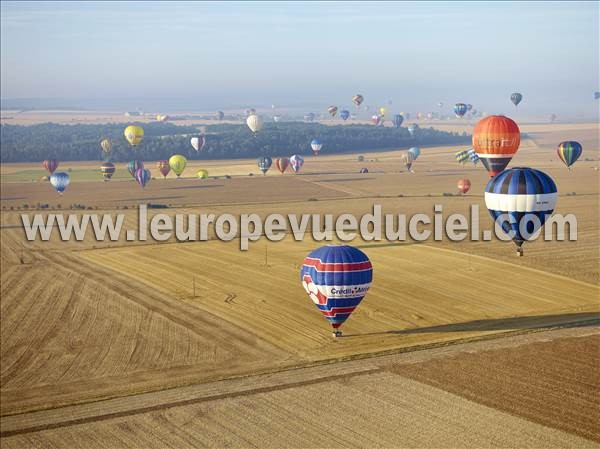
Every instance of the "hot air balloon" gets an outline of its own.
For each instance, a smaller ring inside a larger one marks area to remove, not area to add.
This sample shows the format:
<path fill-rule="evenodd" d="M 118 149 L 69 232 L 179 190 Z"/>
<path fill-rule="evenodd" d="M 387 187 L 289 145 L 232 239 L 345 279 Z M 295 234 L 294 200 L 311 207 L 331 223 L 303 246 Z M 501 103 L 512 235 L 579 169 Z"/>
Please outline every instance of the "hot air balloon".
<path fill-rule="evenodd" d="M 359 173 L 364 174 L 368 174 L 369 172 L 368 168 L 364 167 L 362 168 L 361 168 Z"/>
<path fill-rule="evenodd" d="M 413 123 L 408 128 L 409 134 L 410 132 L 411 137 L 414 137 L 418 129 L 418 125 L 417 125 Z"/>
<path fill-rule="evenodd" d="M 197 136 L 191 138 L 190 142 L 193 148 L 198 152 L 202 151 L 205 145 L 206 141 L 205 137 L 203 136 Z"/>
<path fill-rule="evenodd" d="M 151 173 L 149 169 L 147 169 L 141 168 L 135 171 L 134 177 L 138 184 L 143 188 L 144 188 L 147 183 L 151 180 Z"/>
<path fill-rule="evenodd" d="M 48 160 L 44 160 L 42 164 L 43 167 L 48 171 L 50 175 L 52 175 L 58 167 L 59 163 L 59 161 L 55 159 L 50 159 Z"/>
<path fill-rule="evenodd" d="M 254 134 L 254 135 L 263 128 L 263 121 L 261 117 L 255 114 L 251 114 L 247 119 L 246 121 L 247 125 L 249 128 Z"/>
<path fill-rule="evenodd" d="M 438 102 L 437 105 L 439 108 L 442 108 L 444 104 L 443 102 Z"/>
<path fill-rule="evenodd" d="M 417 120 L 421 120 L 422 118 L 422 114 L 421 112 L 417 112 L 416 115 Z"/>
<path fill-rule="evenodd" d="M 176 155 L 171 156 L 169 160 L 169 165 L 171 169 L 171 170 L 177 175 L 178 179 L 183 172 L 187 164 L 187 160 L 184 156 L 176 154 Z"/>
<path fill-rule="evenodd" d="M 399 128 L 403 122 L 404 118 L 401 114 L 395 114 L 393 117 L 393 123 L 396 128 Z"/>
<path fill-rule="evenodd" d="M 338 107 L 336 106 L 329 106 L 327 110 L 332 117 L 335 117 L 336 113 L 337 115 Z"/>
<path fill-rule="evenodd" d="M 414 160 L 414 157 L 412 153 L 408 152 L 404 152 L 401 156 L 401 161 L 405 167 L 407 171 L 411 171 L 412 172 L 411 168 Z"/>
<path fill-rule="evenodd" d="M 569 171 L 571 170 L 571 166 L 576 162 L 582 153 L 582 148 L 581 144 L 575 141 L 564 141 L 559 144 L 557 150 L 557 154 L 564 164 L 568 167 Z"/>
<path fill-rule="evenodd" d="M 341 111 L 340 112 L 340 116 L 345 122 L 350 116 L 350 112 L 347 110 L 343 110 Z"/>
<path fill-rule="evenodd" d="M 261 156 L 257 158 L 257 164 L 260 170 L 262 171 L 263 175 L 265 175 L 267 171 L 268 171 L 272 164 L 272 160 L 271 157 L 267 156 Z"/>
<path fill-rule="evenodd" d="M 461 118 L 464 116 L 467 111 L 467 105 L 463 103 L 457 103 L 456 105 L 455 103 L 454 109 L 453 109 L 456 116 L 456 117 Z"/>
<path fill-rule="evenodd" d="M 507 234 L 514 233 L 512 239 L 517 246 L 517 253 L 521 256 L 523 255 L 522 244 L 531 238 L 532 234 L 538 231 L 552 214 L 557 200 L 557 188 L 552 178 L 543 172 L 535 169 L 519 167 L 505 170 L 490 180 L 485 189 L 485 203 L 494 221 L 501 217 L 511 216 L 513 223 L 505 220 L 499 224 Z"/>
<path fill-rule="evenodd" d="M 515 92 L 516 93 L 512 93 L 510 97 L 511 102 L 516 106 L 521 102 L 523 97 L 521 93 Z"/>
<path fill-rule="evenodd" d="M 467 111 L 471 111 L 473 107 L 471 104 L 467 104 Z"/>
<path fill-rule="evenodd" d="M 301 282 L 309 297 L 332 326 L 334 336 L 338 338 L 342 334 L 339 328 L 348 318 L 365 296 L 372 283 L 373 271 L 370 260 L 363 252 L 356 248 L 344 245 L 327 245 L 313 251 L 305 258 L 300 271 Z"/>
<path fill-rule="evenodd" d="M 421 151 L 419 147 L 412 147 L 407 151 L 413 155 L 413 159 L 415 160 L 420 156 L 421 152 Z"/>
<path fill-rule="evenodd" d="M 109 162 L 106 162 L 101 165 L 100 169 L 101 173 L 103 176 L 105 181 L 108 181 L 113 175 L 116 169 L 114 164 Z"/>
<path fill-rule="evenodd" d="M 224 118 L 224 112 L 220 111 L 217 111 L 215 115 L 217 120 L 220 121 L 222 121 Z"/>
<path fill-rule="evenodd" d="M 304 116 L 304 121 L 309 122 L 310 122 L 314 121 L 315 117 L 315 114 L 313 113 L 309 113 Z"/>
<path fill-rule="evenodd" d="M 110 154 L 110 153 L 112 149 L 112 142 L 108 139 L 104 138 L 100 143 L 101 148 L 103 152 L 107 155 Z"/>
<path fill-rule="evenodd" d="M 428 112 L 426 115 L 426 116 L 428 120 L 432 120 L 434 116 L 434 113 L 432 112 Z"/>
<path fill-rule="evenodd" d="M 556 114 L 552 113 L 551 115 L 550 113 L 549 119 L 551 123 L 555 123 L 554 122 L 556 119 L 557 118 Z"/>
<path fill-rule="evenodd" d="M 408 112 L 399 112 L 401 113 L 399 114 L 403 116 L 405 120 L 409 120 L 410 118 L 410 113 Z"/>
<path fill-rule="evenodd" d="M 169 116 L 168 115 L 158 114 L 157 113 L 156 120 L 160 122 L 164 122 L 168 120 L 169 118 Z"/>
<path fill-rule="evenodd" d="M 159 160 L 156 165 L 163 177 L 165 180 L 167 176 L 171 169 L 168 160 Z"/>
<path fill-rule="evenodd" d="M 470 190 L 471 184 L 470 180 L 465 178 L 464 179 L 460 179 L 457 184 L 458 191 L 463 194 L 465 194 Z"/>
<path fill-rule="evenodd" d="M 282 116 L 276 115 L 273 116 L 273 121 L 276 122 L 276 123 L 280 121 L 281 117 Z"/>
<path fill-rule="evenodd" d="M 302 167 L 304 163 L 304 158 L 301 156 L 297 154 L 291 156 L 289 160 L 290 164 L 291 167 L 295 174 L 299 172 Z"/>
<path fill-rule="evenodd" d="M 124 136 L 131 146 L 136 146 L 140 144 L 142 140 L 144 135 L 144 131 L 142 127 L 134 125 L 128 125 L 124 131 Z"/>
<path fill-rule="evenodd" d="M 208 171 L 204 169 L 199 169 L 196 174 L 198 179 L 207 179 L 208 177 Z"/>
<path fill-rule="evenodd" d="M 455 158 L 457 162 L 463 165 L 464 165 L 469 158 L 469 154 L 467 150 L 462 150 L 455 153 Z"/>
<path fill-rule="evenodd" d="M 358 94 L 357 94 L 353 96 L 352 101 L 356 106 L 357 108 L 360 107 L 360 106 L 364 100 L 364 98 L 362 95 Z"/>
<path fill-rule="evenodd" d="M 479 161 L 480 160 L 478 155 L 476 154 L 475 150 L 471 148 L 472 149 L 467 150 L 467 153 L 470 160 L 476 166 Z"/>
<path fill-rule="evenodd" d="M 129 172 L 131 176 L 135 178 L 135 173 L 138 169 L 143 168 L 144 168 L 144 165 L 142 161 L 137 160 L 133 160 L 128 163 L 128 172 Z"/>
<path fill-rule="evenodd" d="M 284 173 L 288 167 L 290 163 L 289 158 L 283 157 L 285 158 L 277 158 L 275 162 L 276 168 L 282 173 Z"/>
<path fill-rule="evenodd" d="M 472 139 L 473 147 L 483 164 L 490 174 L 490 176 L 494 176 L 504 170 L 518 149 L 520 144 L 520 132 L 519 128 L 515 122 L 509 118 L 504 116 L 489 116 L 480 120 L 476 125 L 474 129 Z"/>
<path fill-rule="evenodd" d="M 379 114 L 382 118 L 385 117 L 388 111 L 387 108 L 383 107 L 380 107 L 378 110 Z"/>
<path fill-rule="evenodd" d="M 316 138 L 311 141 L 311 148 L 313 152 L 314 155 L 317 156 L 319 155 L 323 144 L 320 140 Z"/>
<path fill-rule="evenodd" d="M 382 118 L 381 116 L 377 114 L 378 115 L 373 115 L 371 119 L 373 124 L 377 126 L 378 125 L 382 123 Z"/>
<path fill-rule="evenodd" d="M 50 177 L 50 183 L 61 196 L 66 188 L 70 183 L 70 177 L 67 173 L 63 172 L 54 172 Z"/>
<path fill-rule="evenodd" d="M 598 91 L 597 90 L 594 94 L 594 99 L 600 99 L 600 92 Z"/>
<path fill-rule="evenodd" d="M 256 115 L 256 110 L 253 108 L 248 108 L 250 109 L 246 109 L 245 112 L 246 116 L 249 117 L 251 115 Z"/>

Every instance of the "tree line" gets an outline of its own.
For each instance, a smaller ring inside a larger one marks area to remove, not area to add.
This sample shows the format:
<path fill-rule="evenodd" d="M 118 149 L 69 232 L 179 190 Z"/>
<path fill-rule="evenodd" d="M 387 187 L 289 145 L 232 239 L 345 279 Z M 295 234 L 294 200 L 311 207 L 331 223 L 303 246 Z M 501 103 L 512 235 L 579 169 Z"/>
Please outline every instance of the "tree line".
<path fill-rule="evenodd" d="M 124 124 L 87 124 L 63 125 L 50 123 L 26 126 L 16 125 L 1 125 L 1 162 L 34 162 L 50 159 L 81 161 L 88 160 L 110 160 L 116 162 L 125 162 L 133 159 L 150 160 L 168 159 L 172 154 L 181 154 L 190 159 L 227 159 L 257 157 L 263 155 L 275 157 L 296 154 L 311 154 L 310 142 L 316 138 L 322 140 L 324 154 L 407 148 L 413 146 L 423 146 L 467 144 L 471 138 L 465 133 L 452 133 L 429 128 L 417 128 L 413 137 L 406 127 L 396 128 L 368 125 L 327 126 L 316 123 L 288 122 L 282 123 L 265 123 L 264 127 L 255 137 L 245 124 L 218 124 L 202 127 L 202 132 L 196 127 L 157 123 L 138 124 L 144 128 L 144 137 L 141 144 L 132 149 L 123 136 Z M 202 152 L 195 152 L 190 143 L 190 137 L 205 135 L 206 144 Z M 106 137 L 112 142 L 112 150 L 108 158 L 101 150 L 100 141 Z"/>

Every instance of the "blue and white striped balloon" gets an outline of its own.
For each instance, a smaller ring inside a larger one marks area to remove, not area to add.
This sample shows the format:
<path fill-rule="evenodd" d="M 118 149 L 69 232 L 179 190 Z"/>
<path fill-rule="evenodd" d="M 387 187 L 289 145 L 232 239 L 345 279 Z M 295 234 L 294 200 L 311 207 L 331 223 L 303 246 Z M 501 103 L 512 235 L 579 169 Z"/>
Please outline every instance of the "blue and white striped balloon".
<path fill-rule="evenodd" d="M 557 188 L 551 177 L 537 169 L 517 167 L 503 171 L 491 179 L 488 183 L 485 190 L 485 203 L 494 221 L 503 216 L 507 218 L 512 217 L 510 224 L 506 219 L 498 223 L 507 234 L 514 233 L 512 239 L 518 247 L 518 253 L 522 254 L 521 245 L 531 238 L 544 224 L 552 214 L 557 202 Z"/>
<path fill-rule="evenodd" d="M 337 330 L 346 320 L 362 300 L 371 286 L 373 271 L 369 258 L 360 250 L 351 246 L 343 245 L 327 245 L 313 251 L 305 258 L 300 273 L 301 281 L 305 291 L 334 329 L 336 336 L 341 333 Z"/>
<path fill-rule="evenodd" d="M 61 196 L 66 188 L 70 183 L 70 177 L 67 173 L 63 172 L 54 172 L 50 177 L 50 183 Z"/>

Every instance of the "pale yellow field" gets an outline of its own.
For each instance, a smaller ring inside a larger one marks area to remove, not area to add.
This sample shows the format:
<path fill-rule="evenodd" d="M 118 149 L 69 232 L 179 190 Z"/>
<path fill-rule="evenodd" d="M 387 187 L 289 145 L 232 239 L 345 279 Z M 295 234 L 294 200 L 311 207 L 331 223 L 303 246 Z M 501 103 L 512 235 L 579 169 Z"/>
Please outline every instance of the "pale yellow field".
<path fill-rule="evenodd" d="M 545 171 L 556 180 L 560 194 L 556 212 L 578 216 L 578 242 L 537 241 L 525 245 L 525 257 L 516 259 L 511 244 L 501 241 L 400 243 L 354 241 L 372 259 L 375 279 L 371 291 L 343 328 L 345 338 L 332 340 L 326 323 L 300 287 L 299 268 L 307 252 L 322 244 L 311 239 L 251 243 L 249 252 L 239 252 L 239 241 L 223 242 L 214 240 L 185 243 L 132 242 L 60 241 L 54 229 L 52 242 L 25 242 L 20 216 L 24 204 L 46 203 L 65 212 L 71 204 L 82 204 L 99 212 L 125 212 L 125 229 L 136 226 L 136 204 L 150 202 L 171 205 L 153 213 L 256 213 L 264 217 L 271 213 L 352 213 L 359 216 L 380 203 L 384 213 L 432 213 L 434 204 L 443 204 L 444 214 L 467 213 L 471 204 L 478 205 L 481 228 L 489 228 L 489 217 L 481 196 L 488 177 L 482 167 L 458 166 L 453 159 L 454 147 L 424 148 L 412 174 L 402 172 L 399 151 L 365 154 L 365 162 L 357 162 L 357 154 L 308 158 L 301 175 L 279 174 L 273 169 L 265 176 L 246 176 L 258 172 L 252 160 L 191 162 L 185 173 L 190 177 L 200 166 L 221 179 L 154 179 L 143 191 L 132 181 L 75 181 L 61 198 L 45 182 L 2 182 L 1 249 L 1 416 L 83 403 L 100 404 L 99 399 L 133 397 L 171 387 L 192 386 L 223 378 L 253 375 L 383 353 L 446 344 L 455 341 L 596 320 L 600 313 L 598 265 L 600 261 L 599 188 L 597 124 L 566 127 L 562 125 L 534 125 L 512 165 L 532 165 Z M 276 424 L 281 421 L 319 416 L 317 397 L 331 398 L 339 381 L 331 381 L 326 388 L 298 387 L 290 391 L 267 393 L 258 399 L 231 399 L 217 405 L 197 405 L 192 409 L 132 415 L 117 422 L 92 423 L 87 427 L 58 428 L 41 435 L 27 432 L 19 437 L 2 438 L 3 447 L 57 446 L 70 447 L 98 433 L 97 447 L 136 445 L 137 438 L 155 439 L 162 426 L 189 429 L 167 444 L 183 446 L 223 445 L 273 447 L 272 435 L 284 435 L 285 445 L 318 444 L 319 433 L 295 440 L 296 427 Z M 438 425 L 441 414 L 431 417 L 436 408 L 458 407 L 461 411 L 448 426 L 448 448 L 460 438 L 461 415 L 472 416 L 482 432 L 464 447 L 493 447 L 515 444 L 510 438 L 495 442 L 485 439 L 484 430 L 495 422 L 521 432 L 542 433 L 527 422 L 450 397 L 417 383 L 380 374 L 345 382 L 346 394 L 356 394 L 366 410 L 377 415 L 364 429 L 364 447 L 386 422 L 381 402 L 385 393 L 367 386 L 374 383 L 400 382 L 394 390 L 407 390 L 413 404 L 425 396 L 432 400 L 417 425 Z M 555 157 L 554 144 L 580 134 L 588 161 L 580 160 L 571 174 Z M 251 426 L 255 440 L 211 439 L 219 430 L 231 435 L 235 426 Z M 551 433 L 544 447 L 581 447 L 568 435 Z M 456 180 L 467 175 L 474 185 L 466 197 L 443 195 L 456 190 Z M 114 425 L 131 429 L 132 436 L 111 440 L 107 437 Z M 32 168 L 31 164 L 2 165 L 2 175 Z M 239 408 L 248 411 L 246 420 L 222 423 Z M 387 426 L 379 441 L 391 445 L 397 436 Z M 403 404 L 389 404 L 402 427 Z M 85 171 L 95 163 L 66 163 L 62 165 Z M 441 444 L 441 440 L 424 441 L 415 437 L 413 446 Z M 344 401 L 340 413 L 361 417 Z M 336 445 L 347 446 L 349 442 L 336 435 Z M 369 175 L 357 174 L 362 165 L 369 167 Z M 266 408 L 272 411 L 263 422 L 260 417 Z"/>

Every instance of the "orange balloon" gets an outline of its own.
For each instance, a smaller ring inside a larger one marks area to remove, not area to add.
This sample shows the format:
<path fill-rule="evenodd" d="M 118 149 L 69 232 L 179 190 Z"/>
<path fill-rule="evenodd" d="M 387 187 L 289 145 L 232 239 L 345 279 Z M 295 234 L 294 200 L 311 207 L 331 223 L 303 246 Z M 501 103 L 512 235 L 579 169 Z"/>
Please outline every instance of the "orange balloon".
<path fill-rule="evenodd" d="M 465 178 L 464 179 L 460 179 L 457 184 L 458 189 L 460 193 L 464 194 L 468 192 L 470 190 L 471 184 L 470 180 Z"/>
<path fill-rule="evenodd" d="M 285 157 L 283 158 L 277 158 L 275 162 L 275 164 L 278 170 L 282 173 L 284 173 L 288 167 L 290 162 L 289 163 L 289 158 Z"/>
<path fill-rule="evenodd" d="M 492 177 L 504 170 L 518 149 L 520 144 L 520 132 L 519 128 L 515 122 L 509 118 L 504 116 L 488 116 L 479 121 L 475 126 L 472 138 L 473 148 Z"/>

